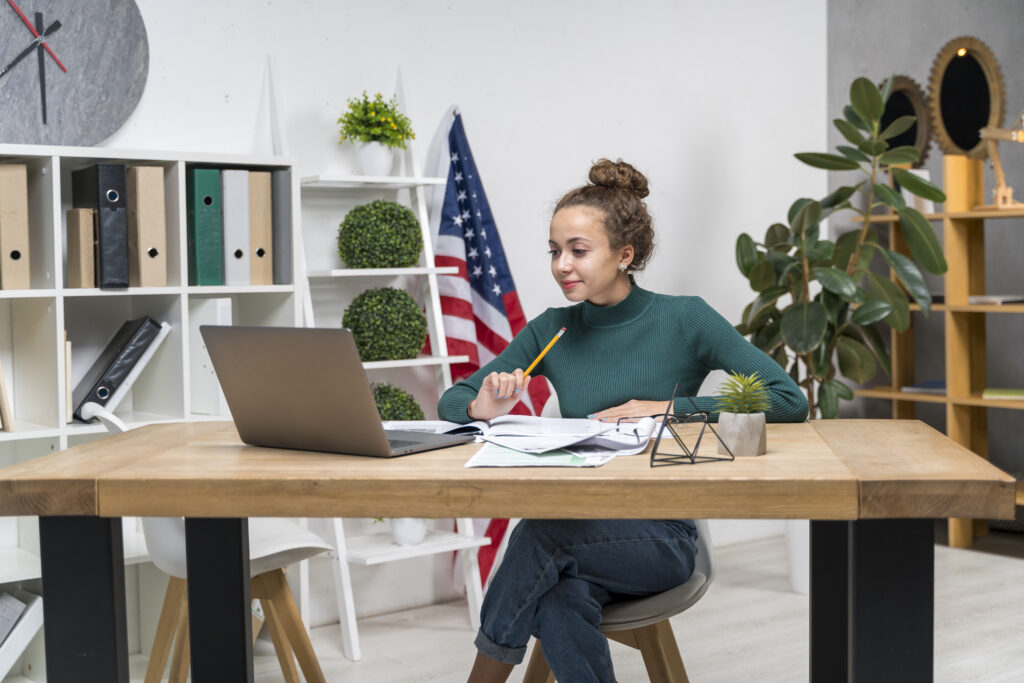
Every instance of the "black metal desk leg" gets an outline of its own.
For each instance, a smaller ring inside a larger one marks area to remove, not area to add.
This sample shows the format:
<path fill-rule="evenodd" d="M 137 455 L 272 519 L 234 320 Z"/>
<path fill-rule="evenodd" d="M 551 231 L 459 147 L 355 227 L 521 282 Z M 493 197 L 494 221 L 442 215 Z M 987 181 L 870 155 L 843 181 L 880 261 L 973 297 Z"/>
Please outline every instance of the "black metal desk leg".
<path fill-rule="evenodd" d="M 40 517 L 40 540 L 47 680 L 57 683 L 125 683 L 129 682 L 125 595 L 123 543 L 121 519 L 78 516 Z"/>
<path fill-rule="evenodd" d="M 931 519 L 895 519 L 848 522 L 812 522 L 811 563 L 811 680 L 817 682 L 849 681 L 853 683 L 930 683 L 933 679 L 934 633 L 934 556 L 933 523 Z"/>
<path fill-rule="evenodd" d="M 186 518 L 186 537 L 189 619 L 192 681 L 196 683 L 253 683 L 253 670 L 251 628 L 248 527 L 246 519 L 220 519 Z"/>

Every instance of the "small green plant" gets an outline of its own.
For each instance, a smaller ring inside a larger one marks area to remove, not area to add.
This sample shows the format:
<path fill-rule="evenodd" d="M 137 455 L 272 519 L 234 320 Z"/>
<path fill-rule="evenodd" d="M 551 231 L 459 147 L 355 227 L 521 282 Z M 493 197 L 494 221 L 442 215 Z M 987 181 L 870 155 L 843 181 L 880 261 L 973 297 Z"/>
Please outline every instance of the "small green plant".
<path fill-rule="evenodd" d="M 392 97 L 390 101 L 385 101 L 379 91 L 372 100 L 364 90 L 361 97 L 348 99 L 347 111 L 336 121 L 340 126 L 340 136 L 339 143 L 349 140 L 356 142 L 380 142 L 389 147 L 405 149 L 407 141 L 415 138 L 410 119 L 399 111 L 397 97 Z"/>
<path fill-rule="evenodd" d="M 374 383 L 372 388 L 377 409 L 382 420 L 424 420 L 424 414 L 421 407 L 412 395 L 400 388 L 388 383 Z"/>
<path fill-rule="evenodd" d="M 765 412 L 769 410 L 771 406 L 770 394 L 766 385 L 757 372 L 747 375 L 737 372 L 729 374 L 728 378 L 719 386 L 716 407 L 717 412 L 736 413 L 746 413 Z"/>
<path fill-rule="evenodd" d="M 351 330 L 361 358 L 364 362 L 413 358 L 422 350 L 427 334 L 427 322 L 424 313 L 409 293 L 403 290 L 387 287 L 367 290 L 356 297 L 343 314 L 342 326 Z"/>
<path fill-rule="evenodd" d="M 419 222 L 412 210 L 396 202 L 383 200 L 377 200 L 368 204 L 357 206 L 347 213 L 339 228 L 337 241 L 339 256 L 348 268 L 382 268 L 415 266 L 423 246 Z"/>

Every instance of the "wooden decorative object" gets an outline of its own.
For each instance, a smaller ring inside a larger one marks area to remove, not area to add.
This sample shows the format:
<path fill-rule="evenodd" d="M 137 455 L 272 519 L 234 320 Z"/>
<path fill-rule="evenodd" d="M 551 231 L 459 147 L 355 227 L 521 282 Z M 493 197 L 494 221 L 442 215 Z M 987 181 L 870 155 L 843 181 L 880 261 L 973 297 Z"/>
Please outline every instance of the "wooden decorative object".
<path fill-rule="evenodd" d="M 933 63 L 930 79 L 929 108 L 938 146 L 946 153 L 964 155 L 974 159 L 985 159 L 989 149 L 981 136 L 981 129 L 987 126 L 1001 128 L 1005 110 L 1005 90 L 1000 68 L 992 52 L 986 44 L 976 38 L 965 36 L 953 39 L 941 48 Z"/>
<path fill-rule="evenodd" d="M 1006 209 L 1024 206 L 1024 203 L 1013 200 L 1013 188 L 1007 185 L 1003 168 L 998 151 L 998 141 L 1007 141 L 1024 143 L 1024 111 L 1023 109 L 1010 129 L 1006 129 L 988 126 L 981 129 L 981 137 L 986 143 L 995 176 L 994 205 L 984 205 L 978 208 Z"/>
<path fill-rule="evenodd" d="M 890 147 L 913 146 L 918 149 L 921 159 L 911 167 L 916 168 L 923 166 L 928 154 L 932 130 L 931 117 L 925 93 L 914 79 L 904 75 L 895 75 L 890 95 L 881 120 L 881 126 L 883 130 L 896 119 L 902 116 L 909 115 L 916 117 L 916 123 L 907 131 L 889 140 Z"/>

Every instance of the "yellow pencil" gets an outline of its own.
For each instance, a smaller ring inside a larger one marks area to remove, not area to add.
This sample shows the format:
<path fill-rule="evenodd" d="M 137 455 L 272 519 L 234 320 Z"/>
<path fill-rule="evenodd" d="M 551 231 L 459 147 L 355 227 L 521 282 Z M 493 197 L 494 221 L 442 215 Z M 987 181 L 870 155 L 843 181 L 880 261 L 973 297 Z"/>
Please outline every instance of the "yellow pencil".
<path fill-rule="evenodd" d="M 525 379 L 535 367 L 565 332 L 567 328 L 562 327 L 559 332 L 555 335 L 547 345 L 534 360 L 527 369 L 524 374 Z"/>

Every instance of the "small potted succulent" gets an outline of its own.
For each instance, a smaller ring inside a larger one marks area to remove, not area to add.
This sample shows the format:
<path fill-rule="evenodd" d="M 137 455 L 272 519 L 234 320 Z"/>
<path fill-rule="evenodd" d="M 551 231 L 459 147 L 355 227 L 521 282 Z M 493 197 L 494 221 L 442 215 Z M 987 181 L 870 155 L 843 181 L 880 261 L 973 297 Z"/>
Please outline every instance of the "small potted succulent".
<path fill-rule="evenodd" d="M 339 256 L 347 268 L 390 268 L 415 266 L 419 259 L 423 246 L 422 234 L 419 221 L 411 209 L 396 202 L 384 200 L 376 200 L 371 203 L 357 206 L 348 212 L 339 227 L 337 243 Z"/>
<path fill-rule="evenodd" d="M 718 434 L 735 456 L 755 456 L 766 453 L 766 423 L 765 412 L 771 408 L 770 394 L 764 382 L 756 372 L 749 375 L 734 372 L 718 387 L 716 409 L 719 413 L 718 420 Z M 721 443 L 717 446 L 719 453 L 726 453 Z"/>
<path fill-rule="evenodd" d="M 394 149 L 405 149 L 407 141 L 415 138 L 410 119 L 399 111 L 397 97 L 393 97 L 387 102 L 379 92 L 371 99 L 364 90 L 361 97 L 348 99 L 347 109 L 337 121 L 340 126 L 339 144 L 349 140 L 355 145 L 357 162 L 361 173 L 368 176 L 386 176 L 390 174 L 394 161 Z"/>

